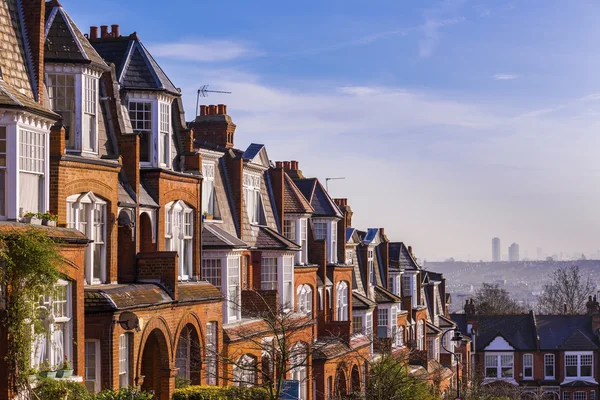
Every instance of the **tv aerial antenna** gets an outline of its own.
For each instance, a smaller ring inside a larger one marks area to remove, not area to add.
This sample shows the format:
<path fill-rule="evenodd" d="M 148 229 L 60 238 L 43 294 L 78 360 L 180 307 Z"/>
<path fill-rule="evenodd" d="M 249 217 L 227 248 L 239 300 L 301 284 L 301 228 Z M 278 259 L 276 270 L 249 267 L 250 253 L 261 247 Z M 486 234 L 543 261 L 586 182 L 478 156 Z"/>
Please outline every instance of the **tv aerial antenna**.
<path fill-rule="evenodd" d="M 347 178 L 343 177 L 330 177 L 325 179 L 326 183 L 326 188 L 327 192 L 329 192 L 328 188 L 328 184 L 330 180 L 343 180 Z"/>
<path fill-rule="evenodd" d="M 225 91 L 209 90 L 208 87 L 210 85 L 203 85 L 202 87 L 198 89 L 197 94 L 197 99 L 196 112 L 198 112 L 199 106 L 199 98 L 202 97 L 208 97 L 208 94 L 211 93 L 227 94 L 231 94 L 233 92 Z"/>

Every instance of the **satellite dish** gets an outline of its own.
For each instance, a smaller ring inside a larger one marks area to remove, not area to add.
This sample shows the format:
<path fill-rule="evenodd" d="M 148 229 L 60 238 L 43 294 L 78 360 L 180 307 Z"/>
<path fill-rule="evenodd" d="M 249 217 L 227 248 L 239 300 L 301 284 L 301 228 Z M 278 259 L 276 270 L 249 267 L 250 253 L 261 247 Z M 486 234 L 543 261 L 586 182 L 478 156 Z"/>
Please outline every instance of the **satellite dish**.
<path fill-rule="evenodd" d="M 123 329 L 127 330 L 131 330 L 138 329 L 139 327 L 139 319 L 137 315 L 131 312 L 124 312 L 120 314 L 119 323 Z"/>

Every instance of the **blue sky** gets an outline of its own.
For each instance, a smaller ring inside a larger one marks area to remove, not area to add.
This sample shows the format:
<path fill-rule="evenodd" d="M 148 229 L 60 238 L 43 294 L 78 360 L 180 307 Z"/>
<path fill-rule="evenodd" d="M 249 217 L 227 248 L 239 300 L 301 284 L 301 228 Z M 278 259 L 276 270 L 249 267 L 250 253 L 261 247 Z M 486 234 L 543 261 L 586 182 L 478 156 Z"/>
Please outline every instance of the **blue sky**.
<path fill-rule="evenodd" d="M 297 159 L 304 173 L 321 178 L 343 176 L 346 180 L 331 182 L 330 190 L 335 197 L 348 197 L 358 227 L 385 226 L 389 238 L 411 243 L 419 257 L 432 260 L 450 257 L 475 260 L 491 258 L 491 237 L 500 236 L 504 250 L 514 241 L 532 258 L 539 246 L 547 253 L 595 252 L 600 249 L 599 198 L 600 60 L 597 44 L 600 4 L 593 1 L 398 1 L 331 0 L 295 2 L 257 1 L 202 2 L 177 0 L 162 2 L 106 0 L 102 2 L 63 0 L 63 6 L 84 32 L 91 25 L 120 24 L 122 35 L 135 31 L 183 94 L 188 120 L 193 119 L 196 89 L 205 83 L 215 90 L 232 90 L 232 95 L 211 95 L 204 103 L 228 103 L 228 112 L 237 124 L 236 145 L 243 148 L 252 142 L 266 143 L 271 160 Z"/>

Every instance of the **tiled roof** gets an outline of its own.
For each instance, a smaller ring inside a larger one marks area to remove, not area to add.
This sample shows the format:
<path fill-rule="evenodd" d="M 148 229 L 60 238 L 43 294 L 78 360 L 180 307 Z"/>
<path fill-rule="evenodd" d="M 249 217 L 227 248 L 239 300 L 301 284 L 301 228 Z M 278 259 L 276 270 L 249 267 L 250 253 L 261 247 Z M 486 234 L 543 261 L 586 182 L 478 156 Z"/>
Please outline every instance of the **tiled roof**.
<path fill-rule="evenodd" d="M 352 307 L 354 309 L 370 309 L 375 307 L 376 303 L 372 302 L 371 300 L 359 293 L 353 291 L 352 296 L 353 294 Z"/>
<path fill-rule="evenodd" d="M 122 89 L 143 90 L 152 90 L 165 91 L 178 96 L 179 92 L 138 38 L 135 33 L 127 37 L 95 39 L 91 41 L 93 46 L 101 56 L 109 62 L 114 63 L 117 70 L 117 75 Z"/>
<path fill-rule="evenodd" d="M 249 146 L 244 152 L 241 157 L 246 160 L 251 160 L 255 158 L 258 154 L 265 146 L 262 144 L 251 143 Z"/>
<path fill-rule="evenodd" d="M 463 335 L 467 335 L 467 322 L 466 315 L 463 313 L 460 314 L 456 313 L 452 313 L 451 315 L 450 313 L 451 320 L 455 323 L 456 323 L 458 329 Z"/>
<path fill-rule="evenodd" d="M 38 103 L 32 98 L 22 93 L 17 89 L 7 83 L 0 80 L 0 106 L 10 108 L 22 109 L 33 113 L 42 115 L 48 118 L 57 120 L 61 118 L 59 115 L 50 110 Z"/>
<path fill-rule="evenodd" d="M 303 214 L 312 213 L 314 210 L 307 200 L 302 194 L 291 178 L 286 174 L 284 174 L 284 213 L 292 213 Z"/>
<path fill-rule="evenodd" d="M 451 327 L 455 327 L 457 324 L 455 322 L 448 318 L 442 315 L 439 315 L 440 324 L 439 322 L 440 327 L 445 327 L 443 328 Z"/>
<path fill-rule="evenodd" d="M 552 350 L 556 349 L 567 350 L 585 350 L 598 349 L 598 340 L 592 329 L 592 321 L 590 316 L 584 315 L 536 315 L 537 328 L 540 339 L 540 348 L 544 350 Z"/>
<path fill-rule="evenodd" d="M 61 62 L 76 63 L 93 64 L 105 70 L 108 70 L 108 66 L 89 43 L 88 39 L 84 36 L 65 11 L 60 5 L 51 6 L 58 3 L 48 2 L 46 10 L 45 39 L 45 61 L 50 62 Z"/>
<path fill-rule="evenodd" d="M 113 284 L 86 286 L 84 290 L 85 304 L 86 313 L 128 309 L 143 306 L 155 305 L 168 303 L 172 301 L 171 297 L 158 285 L 154 284 L 137 284 Z"/>
<path fill-rule="evenodd" d="M 202 246 L 208 248 L 247 248 L 248 244 L 220 228 L 217 224 L 211 223 L 203 223 L 202 240 Z"/>
<path fill-rule="evenodd" d="M 297 244 L 291 241 L 284 236 L 279 234 L 277 231 L 268 227 L 262 226 L 259 229 L 255 245 L 257 249 L 270 250 L 299 250 L 300 248 Z"/>
<path fill-rule="evenodd" d="M 314 216 L 330 216 L 342 218 L 342 215 L 339 209 L 316 178 L 308 178 L 306 179 L 300 179 L 294 180 L 294 182 L 300 191 L 308 201 L 314 210 Z"/>
<path fill-rule="evenodd" d="M 442 330 L 433 324 L 429 322 L 426 322 L 427 334 L 428 335 L 438 335 L 442 333 Z"/>
<path fill-rule="evenodd" d="M 140 194 L 139 195 L 139 204 L 144 206 L 155 207 L 159 207 L 158 203 L 157 203 L 154 199 L 148 192 L 145 187 L 145 185 L 143 181 L 140 183 L 139 190 Z"/>
<path fill-rule="evenodd" d="M 488 346 L 490 342 L 498 336 L 502 336 L 510 345 L 520 350 L 534 350 L 537 346 L 534 331 L 533 319 L 530 314 L 525 314 L 521 315 L 482 316 L 478 318 L 477 351 L 481 350 Z"/>
<path fill-rule="evenodd" d="M 390 242 L 389 245 L 389 257 L 390 261 L 398 263 L 398 267 L 405 270 L 414 270 L 421 269 L 414 258 L 409 252 L 407 247 L 405 246 L 403 242 Z"/>
<path fill-rule="evenodd" d="M 122 182 L 119 182 L 118 187 L 118 201 L 120 205 L 136 205 L 136 203 Z"/>
<path fill-rule="evenodd" d="M 179 283 L 179 301 L 182 302 L 215 300 L 219 300 L 223 299 L 223 295 L 220 290 L 208 282 L 204 281 L 200 281 L 196 282 Z"/>
<path fill-rule="evenodd" d="M 37 225 L 32 225 L 23 223 L 8 221 L 0 221 L 0 233 L 7 236 L 14 235 L 18 235 L 30 229 L 37 229 L 47 233 L 48 237 L 55 239 L 59 239 L 66 242 L 86 243 L 90 242 L 85 235 L 79 231 L 71 228 L 53 227 Z"/>
<path fill-rule="evenodd" d="M 391 303 L 396 303 L 401 302 L 401 299 L 397 296 L 396 296 L 387 290 L 378 285 L 377 284 L 374 288 L 375 294 L 375 299 L 376 303 L 380 304 Z"/>

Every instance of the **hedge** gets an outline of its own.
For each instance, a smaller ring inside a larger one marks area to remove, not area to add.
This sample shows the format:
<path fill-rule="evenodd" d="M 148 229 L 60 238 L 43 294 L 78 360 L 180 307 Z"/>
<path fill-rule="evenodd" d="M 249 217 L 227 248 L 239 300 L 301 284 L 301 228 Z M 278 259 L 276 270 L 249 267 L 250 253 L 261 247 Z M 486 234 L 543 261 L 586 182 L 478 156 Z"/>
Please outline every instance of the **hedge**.
<path fill-rule="evenodd" d="M 264 388 L 256 387 L 252 387 L 248 388 L 232 386 L 223 387 L 211 386 L 188 386 L 188 387 L 176 389 L 172 398 L 172 400 L 231 400 L 235 399 L 246 400 L 265 400 L 269 398 L 268 392 Z"/>

